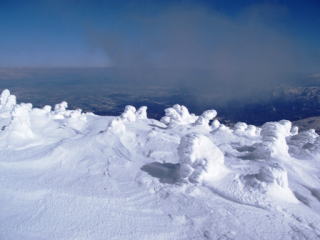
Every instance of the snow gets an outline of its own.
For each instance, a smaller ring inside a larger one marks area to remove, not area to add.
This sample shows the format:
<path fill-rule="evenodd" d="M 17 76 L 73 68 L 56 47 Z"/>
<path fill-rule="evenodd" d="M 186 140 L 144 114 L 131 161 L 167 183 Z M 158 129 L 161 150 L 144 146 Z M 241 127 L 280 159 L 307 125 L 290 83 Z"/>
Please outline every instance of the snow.
<path fill-rule="evenodd" d="M 188 110 L 185 106 L 176 104 L 173 107 L 165 109 L 165 116 L 160 121 L 166 124 L 170 127 L 172 126 L 173 127 L 176 125 L 186 125 L 191 123 L 195 123 L 198 118 L 198 117 L 193 114 L 190 114 Z"/>
<path fill-rule="evenodd" d="M 15 96 L 5 89 L 0 96 L 0 240 L 23 239 L 29 240 L 58 239 L 238 239 L 320 239 L 320 136 L 313 130 L 301 131 L 289 121 L 269 122 L 260 127 L 237 122 L 233 127 L 222 125 L 216 118 L 216 110 L 209 110 L 198 116 L 189 112 L 185 106 L 177 105 L 165 110 L 165 116 L 159 121 L 147 118 L 147 108 L 127 106 L 121 116 L 99 116 L 92 113 L 84 113 L 79 109 L 70 111 L 66 102 L 58 103 L 52 111 L 50 106 L 35 108 L 29 103 L 17 103 Z"/>
<path fill-rule="evenodd" d="M 204 181 L 202 180 L 213 181 L 225 173 L 224 162 L 224 157 L 223 153 L 219 148 L 215 146 L 209 138 L 203 135 L 195 134 L 189 134 L 183 137 L 182 138 L 178 150 L 180 161 L 179 161 L 181 170 L 180 173 L 181 178 L 185 179 L 186 178 L 191 182 L 197 183 Z"/>

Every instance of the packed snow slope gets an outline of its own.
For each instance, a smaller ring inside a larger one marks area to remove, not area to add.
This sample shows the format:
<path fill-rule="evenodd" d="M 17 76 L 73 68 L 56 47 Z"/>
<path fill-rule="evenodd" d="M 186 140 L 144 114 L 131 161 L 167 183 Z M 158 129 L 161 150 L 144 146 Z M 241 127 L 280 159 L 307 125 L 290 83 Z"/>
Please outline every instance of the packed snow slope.
<path fill-rule="evenodd" d="M 127 106 L 120 117 L 99 116 L 79 110 L 67 110 L 67 103 L 63 102 L 53 107 L 33 108 L 31 104 L 16 103 L 16 99 L 7 89 L 1 93 L 0 114 L 0 240 L 7 240 L 61 240 L 162 239 L 274 239 L 320 239 L 320 137 L 312 130 L 301 132 L 288 121 L 269 122 L 260 127 L 239 123 L 230 129 L 215 119 L 217 114 L 216 110 L 209 110 L 198 116 L 189 113 L 186 107 L 178 105 L 166 109 L 164 117 L 159 121 L 147 118 L 147 107 L 142 107 L 137 110 L 132 106 Z"/>

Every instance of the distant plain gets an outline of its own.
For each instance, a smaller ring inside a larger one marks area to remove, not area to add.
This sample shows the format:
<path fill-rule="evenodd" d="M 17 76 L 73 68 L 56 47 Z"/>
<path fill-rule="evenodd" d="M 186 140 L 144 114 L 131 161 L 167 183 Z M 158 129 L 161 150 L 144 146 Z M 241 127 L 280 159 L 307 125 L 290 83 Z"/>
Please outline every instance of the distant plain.
<path fill-rule="evenodd" d="M 159 119 L 164 113 L 164 109 L 176 103 L 186 105 L 190 111 L 198 114 L 207 109 L 216 109 L 221 120 L 228 123 L 243 121 L 253 124 L 259 125 L 267 121 L 286 119 L 293 121 L 320 115 L 320 80 L 316 78 L 307 78 L 292 81 L 286 85 L 276 86 L 263 93 L 263 97 L 256 97 L 252 95 L 248 98 L 234 97 L 227 97 L 222 94 L 227 86 L 213 88 L 210 83 L 206 92 L 199 91 L 191 85 L 183 81 L 183 77 L 169 78 L 164 74 L 138 73 L 141 75 L 127 74 L 120 69 L 105 68 L 3 68 L 0 71 L 0 90 L 7 88 L 18 97 L 18 102 L 30 102 L 36 107 L 41 107 L 45 105 L 53 105 L 62 101 L 67 101 L 71 109 L 77 108 L 102 115 L 119 115 L 128 104 L 138 107 L 144 105 L 148 106 L 148 117 Z M 199 81 L 203 88 L 207 83 Z M 140 75 L 143 82 L 139 80 Z M 145 81 L 146 77 L 150 81 Z"/>

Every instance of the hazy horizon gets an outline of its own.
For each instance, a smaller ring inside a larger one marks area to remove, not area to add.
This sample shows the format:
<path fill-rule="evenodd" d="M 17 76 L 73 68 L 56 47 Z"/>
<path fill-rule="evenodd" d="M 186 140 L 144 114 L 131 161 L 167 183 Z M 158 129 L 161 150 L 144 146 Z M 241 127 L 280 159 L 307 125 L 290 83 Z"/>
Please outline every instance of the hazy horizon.
<path fill-rule="evenodd" d="M 101 113 L 114 113 L 106 105 L 114 106 L 114 112 L 118 113 L 124 104 L 143 104 L 152 106 L 157 109 L 157 116 L 168 106 L 177 102 L 187 104 L 192 110 L 197 112 L 209 107 L 228 112 L 240 111 L 237 116 L 228 116 L 234 120 L 242 120 L 255 121 L 244 117 L 249 113 L 265 111 L 258 122 L 285 117 L 292 119 L 318 114 L 318 108 L 311 103 L 316 102 L 314 90 L 310 90 L 311 94 L 305 94 L 302 89 L 295 89 L 296 95 L 289 94 L 290 88 L 319 86 L 318 76 L 320 72 L 320 32 L 319 1 L 253 0 L 236 1 L 178 0 L 148 1 L 144 0 L 106 1 L 69 0 L 65 1 L 54 1 L 46 0 L 39 2 L 34 0 L 26 2 L 3 1 L 0 5 L 0 15 L 4 20 L 0 26 L 0 89 L 9 88 L 24 100 L 29 100 L 36 105 L 67 99 L 72 106 L 79 107 Z M 286 108 L 293 109 L 283 114 Z M 272 111 L 280 105 L 280 110 Z"/>

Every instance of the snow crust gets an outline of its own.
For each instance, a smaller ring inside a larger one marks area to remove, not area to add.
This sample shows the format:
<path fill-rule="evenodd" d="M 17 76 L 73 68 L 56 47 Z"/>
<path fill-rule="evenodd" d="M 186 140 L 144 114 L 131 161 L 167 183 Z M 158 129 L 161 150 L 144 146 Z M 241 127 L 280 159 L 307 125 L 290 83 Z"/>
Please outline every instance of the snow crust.
<path fill-rule="evenodd" d="M 231 127 L 221 124 L 216 118 L 216 110 L 209 110 L 198 116 L 189 112 L 185 106 L 179 105 L 166 109 L 164 117 L 159 121 L 147 118 L 147 107 L 143 106 L 137 109 L 128 105 L 120 116 L 99 116 L 92 113 L 84 113 L 79 109 L 69 111 L 67 102 L 35 109 L 30 103 L 17 103 L 16 98 L 6 89 L 0 95 L 0 239 L 154 239 L 320 239 L 320 137 L 314 130 L 301 131 L 289 121 L 268 122 L 259 127 L 240 122 Z"/>

